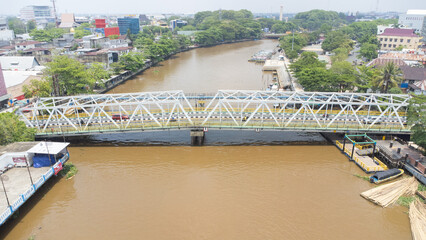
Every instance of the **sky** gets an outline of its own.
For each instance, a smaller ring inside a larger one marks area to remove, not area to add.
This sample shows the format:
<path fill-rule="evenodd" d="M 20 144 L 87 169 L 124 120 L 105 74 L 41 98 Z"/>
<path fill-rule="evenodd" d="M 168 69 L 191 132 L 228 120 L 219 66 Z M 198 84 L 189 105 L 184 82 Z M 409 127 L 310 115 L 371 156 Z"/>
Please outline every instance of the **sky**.
<path fill-rule="evenodd" d="M 109 14 L 172 13 L 181 13 L 188 14 L 195 13 L 199 11 L 224 9 L 231 10 L 247 9 L 255 13 L 278 13 L 280 6 L 284 6 L 284 12 L 293 13 L 308 11 L 314 9 L 332 10 L 342 12 L 367 12 L 376 10 L 377 2 L 379 1 L 378 8 L 379 12 L 391 11 L 404 12 L 409 9 L 426 9 L 426 0 L 326 0 L 256 0 L 156 0 L 56 0 L 57 13 L 94 14 Z M 18 15 L 21 8 L 28 5 L 52 5 L 51 0 L 0 0 L 0 15 Z"/>

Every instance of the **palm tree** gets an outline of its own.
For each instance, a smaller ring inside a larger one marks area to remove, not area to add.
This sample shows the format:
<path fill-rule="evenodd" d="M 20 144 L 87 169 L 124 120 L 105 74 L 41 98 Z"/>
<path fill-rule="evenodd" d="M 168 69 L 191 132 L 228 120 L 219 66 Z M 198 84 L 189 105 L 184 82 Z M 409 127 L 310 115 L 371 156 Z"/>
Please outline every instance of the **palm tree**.
<path fill-rule="evenodd" d="M 398 66 L 396 66 L 394 62 L 389 62 L 380 70 L 380 74 L 379 76 L 376 80 L 374 84 L 377 88 L 382 90 L 382 92 L 387 93 L 389 88 L 396 87 L 402 82 L 402 71 L 400 70 Z"/>

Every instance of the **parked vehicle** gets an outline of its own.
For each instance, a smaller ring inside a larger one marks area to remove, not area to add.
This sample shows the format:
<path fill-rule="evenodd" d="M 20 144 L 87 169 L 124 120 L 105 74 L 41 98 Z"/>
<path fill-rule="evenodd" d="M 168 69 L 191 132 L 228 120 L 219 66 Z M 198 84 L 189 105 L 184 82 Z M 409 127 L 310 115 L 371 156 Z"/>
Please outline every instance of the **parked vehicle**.
<path fill-rule="evenodd" d="M 112 114 L 112 119 L 115 120 L 128 120 L 129 118 L 129 116 L 128 115 L 120 114 L 114 114 L 113 116 Z"/>

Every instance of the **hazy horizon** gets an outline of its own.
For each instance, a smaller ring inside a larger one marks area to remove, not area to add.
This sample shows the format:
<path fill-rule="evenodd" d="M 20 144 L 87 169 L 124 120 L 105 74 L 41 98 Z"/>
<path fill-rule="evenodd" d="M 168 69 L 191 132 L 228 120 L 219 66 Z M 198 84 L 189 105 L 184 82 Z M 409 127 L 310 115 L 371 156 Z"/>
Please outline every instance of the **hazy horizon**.
<path fill-rule="evenodd" d="M 410 9 L 426 9 L 426 1 L 422 0 L 409 0 L 405 1 L 389 0 L 385 2 L 382 0 L 362 0 L 347 2 L 336 0 L 301 0 L 296 2 L 292 1 L 272 0 L 266 4 L 260 1 L 245 2 L 244 0 L 236 0 L 232 1 L 222 0 L 210 1 L 186 0 L 179 2 L 168 0 L 158 0 L 154 2 L 144 2 L 128 0 L 121 0 L 119 5 L 116 1 L 109 0 L 95 1 L 74 0 L 72 1 L 56 0 L 57 13 L 94 14 L 147 14 L 160 13 L 193 14 L 200 11 L 214 11 L 219 9 L 234 10 L 247 9 L 254 13 L 278 13 L 280 9 L 280 5 L 284 7 L 284 13 L 294 13 L 308 11 L 314 9 L 318 9 L 331 10 L 341 12 L 369 12 L 378 10 L 378 12 L 405 12 Z M 51 0 L 16 0 L 11 4 L 0 9 L 0 15 L 18 15 L 21 8 L 30 5 L 45 5 L 52 6 Z"/>

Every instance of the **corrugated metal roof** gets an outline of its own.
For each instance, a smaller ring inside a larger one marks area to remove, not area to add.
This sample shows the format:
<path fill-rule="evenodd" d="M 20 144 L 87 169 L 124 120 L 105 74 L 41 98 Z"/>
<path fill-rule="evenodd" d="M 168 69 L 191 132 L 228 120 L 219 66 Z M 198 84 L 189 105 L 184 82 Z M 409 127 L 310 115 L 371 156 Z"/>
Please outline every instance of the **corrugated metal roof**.
<path fill-rule="evenodd" d="M 16 70 L 14 69 L 23 70 L 31 70 L 40 65 L 34 56 L 2 56 L 0 57 L 0 61 L 3 70 Z"/>

